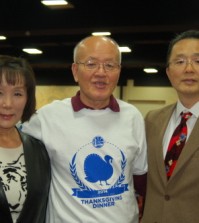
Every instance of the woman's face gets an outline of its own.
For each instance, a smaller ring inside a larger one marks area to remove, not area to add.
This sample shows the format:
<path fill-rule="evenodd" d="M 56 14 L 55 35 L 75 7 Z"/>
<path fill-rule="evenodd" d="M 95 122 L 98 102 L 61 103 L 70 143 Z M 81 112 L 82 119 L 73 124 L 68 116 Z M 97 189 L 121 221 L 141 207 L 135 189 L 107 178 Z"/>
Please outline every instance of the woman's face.
<path fill-rule="evenodd" d="M 27 100 L 27 91 L 23 80 L 19 82 L 18 81 L 15 85 L 11 85 L 7 83 L 5 78 L 3 77 L 2 81 L 0 85 L 0 131 L 4 129 L 8 129 L 14 127 L 21 119 Z"/>

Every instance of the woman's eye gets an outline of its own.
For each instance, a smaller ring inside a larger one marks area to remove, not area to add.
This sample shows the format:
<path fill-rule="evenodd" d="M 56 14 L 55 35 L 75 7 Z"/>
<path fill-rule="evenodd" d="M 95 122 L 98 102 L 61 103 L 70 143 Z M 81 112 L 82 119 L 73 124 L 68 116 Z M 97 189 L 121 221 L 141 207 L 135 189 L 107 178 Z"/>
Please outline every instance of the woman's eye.
<path fill-rule="evenodd" d="M 19 92 L 17 92 L 13 95 L 18 96 L 22 96 L 23 94 Z"/>

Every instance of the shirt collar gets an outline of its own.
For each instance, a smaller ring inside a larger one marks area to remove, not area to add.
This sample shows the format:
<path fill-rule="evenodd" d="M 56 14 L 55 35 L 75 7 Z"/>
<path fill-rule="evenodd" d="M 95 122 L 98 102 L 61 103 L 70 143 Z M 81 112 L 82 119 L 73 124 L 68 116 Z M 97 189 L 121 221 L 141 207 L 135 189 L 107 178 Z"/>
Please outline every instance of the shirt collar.
<path fill-rule="evenodd" d="M 80 91 L 78 91 L 76 95 L 73 97 L 71 99 L 72 106 L 74 111 L 77 112 L 84 108 L 90 109 L 94 109 L 90 107 L 89 107 L 82 103 L 82 101 L 80 99 Z M 109 105 L 102 109 L 110 108 L 110 109 L 115 112 L 119 112 L 120 110 L 120 109 L 119 105 L 117 101 L 113 95 L 111 95 Z"/>
<path fill-rule="evenodd" d="M 199 116 L 199 102 L 195 103 L 190 109 L 188 109 L 185 107 L 183 105 L 180 101 L 181 100 L 178 100 L 176 109 L 176 113 L 175 116 L 176 114 L 176 119 L 179 117 L 181 112 L 191 112 L 194 116 L 198 118 Z"/>

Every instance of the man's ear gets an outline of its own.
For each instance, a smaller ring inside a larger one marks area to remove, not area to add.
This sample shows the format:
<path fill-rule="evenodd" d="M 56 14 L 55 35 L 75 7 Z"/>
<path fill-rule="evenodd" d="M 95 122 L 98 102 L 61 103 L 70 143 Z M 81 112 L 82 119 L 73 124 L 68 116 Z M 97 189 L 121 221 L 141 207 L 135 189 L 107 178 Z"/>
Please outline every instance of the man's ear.
<path fill-rule="evenodd" d="M 169 79 L 170 74 L 169 67 L 166 67 L 166 73 Z"/>
<path fill-rule="evenodd" d="M 73 63 L 71 68 L 72 72 L 75 82 L 78 82 L 78 74 L 77 76 L 78 70 L 78 65 L 75 63 Z"/>

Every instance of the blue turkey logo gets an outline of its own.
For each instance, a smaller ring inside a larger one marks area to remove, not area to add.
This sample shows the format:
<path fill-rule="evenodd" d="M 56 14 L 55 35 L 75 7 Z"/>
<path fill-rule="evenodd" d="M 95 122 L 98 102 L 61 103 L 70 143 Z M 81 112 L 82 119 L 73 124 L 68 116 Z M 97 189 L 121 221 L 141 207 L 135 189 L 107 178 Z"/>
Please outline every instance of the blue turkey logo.
<path fill-rule="evenodd" d="M 73 178 L 78 186 L 78 188 L 72 188 L 73 192 L 73 196 L 81 198 L 87 198 L 106 197 L 115 196 L 115 199 L 121 200 L 121 194 L 128 190 L 128 184 L 122 184 L 125 179 L 124 171 L 126 166 L 126 159 L 123 152 L 118 148 L 114 145 L 105 141 L 101 136 L 97 136 L 93 138 L 90 144 L 85 145 L 74 155 L 70 164 L 70 168 L 71 174 Z M 120 158 L 120 162 L 115 161 L 115 165 L 114 162 L 114 156 L 118 158 L 118 154 Z M 111 152 L 111 156 L 107 154 L 106 155 L 107 151 Z M 78 163 L 79 168 L 79 172 L 76 163 Z M 85 150 L 90 150 L 86 152 L 83 152 Z M 114 169 L 114 165 L 118 166 Z M 81 154 L 77 154 L 81 151 L 82 153 Z M 88 145 L 91 147 L 87 149 Z M 117 169 L 117 171 L 113 170 Z M 83 200 L 80 201 L 83 202 Z"/>
<path fill-rule="evenodd" d="M 95 183 L 99 181 L 101 186 L 102 184 L 103 180 L 108 186 L 107 180 L 112 176 L 113 172 L 113 168 L 111 164 L 113 159 L 111 156 L 107 155 L 106 155 L 103 160 L 99 155 L 95 154 L 91 154 L 87 156 L 84 163 L 84 171 L 86 175 L 85 179 L 90 182 Z M 93 171 L 94 170 L 96 171 Z"/>

